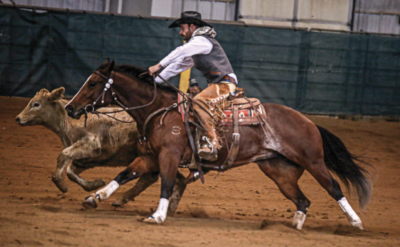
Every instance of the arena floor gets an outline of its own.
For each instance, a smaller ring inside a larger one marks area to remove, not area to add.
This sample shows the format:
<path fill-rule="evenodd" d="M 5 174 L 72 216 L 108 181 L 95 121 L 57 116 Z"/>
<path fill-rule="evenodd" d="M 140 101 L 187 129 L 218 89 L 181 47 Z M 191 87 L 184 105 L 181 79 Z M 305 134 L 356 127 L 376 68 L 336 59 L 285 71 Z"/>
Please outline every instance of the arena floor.
<path fill-rule="evenodd" d="M 69 180 L 69 191 L 63 195 L 51 181 L 51 174 L 55 169 L 57 156 L 63 148 L 57 136 L 42 126 L 21 127 L 15 123 L 15 117 L 25 106 L 30 99 L 20 98 L 0 97 L 0 246 L 183 246 L 325 246 L 400 246 L 400 219 L 399 215 L 400 201 L 400 123 L 374 120 L 364 121 L 341 120 L 321 117 L 309 116 L 311 120 L 339 136 L 354 154 L 366 156 L 368 161 L 376 167 L 370 171 L 375 175 L 374 192 L 371 202 L 366 210 L 359 211 L 355 198 L 351 198 L 345 190 L 345 194 L 363 221 L 365 232 L 350 227 L 339 206 L 306 171 L 300 181 L 300 187 L 312 203 L 303 231 L 297 231 L 290 226 L 296 207 L 282 195 L 275 184 L 269 179 L 253 164 L 245 166 L 219 174 L 215 172 L 206 175 L 204 185 L 199 182 L 189 185 L 184 195 L 175 217 L 169 217 L 163 225 L 148 225 L 138 221 L 142 218 L 148 216 L 157 208 L 160 190 L 160 182 L 154 185 L 137 198 L 122 208 L 114 209 L 110 203 L 135 183 L 125 185 L 107 201 L 94 210 L 84 210 L 80 203 L 90 194 Z M 116 176 L 124 168 L 96 168 L 82 174 L 83 177 L 93 179 L 102 178 L 107 182 Z"/>

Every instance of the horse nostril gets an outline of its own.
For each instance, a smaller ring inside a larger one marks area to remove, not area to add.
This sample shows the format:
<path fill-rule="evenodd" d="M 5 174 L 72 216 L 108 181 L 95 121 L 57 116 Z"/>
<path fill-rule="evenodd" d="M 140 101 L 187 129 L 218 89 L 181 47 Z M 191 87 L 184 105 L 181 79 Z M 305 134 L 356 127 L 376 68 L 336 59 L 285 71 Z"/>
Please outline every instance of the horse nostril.
<path fill-rule="evenodd" d="M 72 112 L 74 108 L 73 107 L 72 105 L 69 105 L 64 108 L 68 111 L 66 112 Z"/>
<path fill-rule="evenodd" d="M 20 123 L 20 118 L 18 117 L 15 119 L 18 124 Z"/>

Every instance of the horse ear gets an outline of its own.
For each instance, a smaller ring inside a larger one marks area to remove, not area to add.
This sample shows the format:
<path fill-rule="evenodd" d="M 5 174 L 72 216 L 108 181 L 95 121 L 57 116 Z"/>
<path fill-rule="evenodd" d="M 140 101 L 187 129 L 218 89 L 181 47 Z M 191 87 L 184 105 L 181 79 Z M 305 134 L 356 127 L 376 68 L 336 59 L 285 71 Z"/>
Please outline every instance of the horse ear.
<path fill-rule="evenodd" d="M 54 101 L 56 101 L 62 99 L 62 96 L 63 98 L 65 92 L 65 88 L 63 87 L 59 87 L 61 88 L 55 89 L 51 92 L 49 96 L 49 100 Z"/>
<path fill-rule="evenodd" d="M 111 72 L 113 69 L 115 64 L 114 60 L 113 60 L 110 65 L 109 71 L 107 72 Z"/>
<path fill-rule="evenodd" d="M 112 69 L 113 71 L 114 65 L 114 61 L 111 62 L 111 64 L 109 60 L 108 57 L 101 67 L 104 67 L 100 70 L 104 73 L 111 73 Z"/>

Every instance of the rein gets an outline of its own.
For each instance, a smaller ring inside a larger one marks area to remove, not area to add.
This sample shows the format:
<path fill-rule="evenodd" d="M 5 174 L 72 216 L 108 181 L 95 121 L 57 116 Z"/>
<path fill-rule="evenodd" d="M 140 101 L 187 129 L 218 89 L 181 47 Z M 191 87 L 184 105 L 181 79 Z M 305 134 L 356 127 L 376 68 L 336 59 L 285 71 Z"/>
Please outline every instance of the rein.
<path fill-rule="evenodd" d="M 113 83 L 113 79 L 114 71 L 112 71 L 109 78 L 97 71 L 92 72 L 102 78 L 108 82 L 106 83 L 103 91 L 93 103 L 94 104 L 89 104 L 84 107 L 85 115 L 85 121 L 84 125 L 86 129 L 87 121 L 87 115 L 88 113 L 97 114 L 102 114 L 106 116 L 114 119 L 117 121 L 124 123 L 132 123 L 136 121 L 123 121 L 108 115 L 106 114 L 116 113 L 143 108 L 148 106 L 152 104 L 155 100 L 157 93 L 157 88 L 155 82 L 154 85 L 154 94 L 153 98 L 150 102 L 146 104 L 141 106 L 131 107 L 126 107 L 123 103 L 119 101 L 113 90 L 111 86 Z M 101 102 L 104 103 L 104 99 L 105 95 L 108 90 L 109 89 L 110 89 L 113 100 L 123 109 L 121 110 L 114 111 L 110 112 L 99 112 L 94 110 L 94 107 L 100 99 L 101 98 Z M 89 113 L 88 108 L 89 107 L 92 109 Z"/>

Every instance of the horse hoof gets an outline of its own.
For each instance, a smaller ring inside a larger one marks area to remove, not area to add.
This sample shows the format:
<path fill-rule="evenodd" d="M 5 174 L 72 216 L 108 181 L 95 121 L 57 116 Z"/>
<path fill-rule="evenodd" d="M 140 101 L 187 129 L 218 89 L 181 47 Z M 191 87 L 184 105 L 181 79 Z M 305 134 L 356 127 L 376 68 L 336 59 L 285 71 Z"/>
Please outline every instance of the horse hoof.
<path fill-rule="evenodd" d="M 86 209 L 94 209 L 98 207 L 98 202 L 99 202 L 95 195 L 91 195 L 87 197 L 86 196 L 84 203 L 83 201 L 82 206 Z"/>
<path fill-rule="evenodd" d="M 159 222 L 152 216 L 149 217 L 144 219 L 143 218 L 142 222 L 150 224 L 161 224 L 163 223 L 159 218 Z"/>
<path fill-rule="evenodd" d="M 298 230 L 302 230 L 302 227 L 306 218 L 306 215 L 302 212 L 301 211 L 297 211 L 294 216 L 292 224 L 294 228 L 296 228 Z"/>
<path fill-rule="evenodd" d="M 352 226 L 357 228 L 361 230 L 365 230 L 364 229 L 362 225 L 362 222 L 360 221 L 354 221 L 356 222 L 351 222 L 351 224 Z"/>

